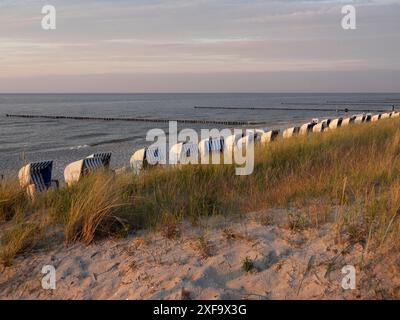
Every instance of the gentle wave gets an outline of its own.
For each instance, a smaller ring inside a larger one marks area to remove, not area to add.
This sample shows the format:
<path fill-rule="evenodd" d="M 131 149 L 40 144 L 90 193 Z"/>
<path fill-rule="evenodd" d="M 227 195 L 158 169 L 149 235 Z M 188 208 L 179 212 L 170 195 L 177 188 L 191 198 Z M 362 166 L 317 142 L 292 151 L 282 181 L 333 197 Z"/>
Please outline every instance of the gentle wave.
<path fill-rule="evenodd" d="M 84 144 L 86 145 L 81 145 L 70 147 L 69 150 L 78 150 L 80 149 L 89 147 L 89 145 Z"/>
<path fill-rule="evenodd" d="M 139 138 L 139 136 L 130 136 L 132 137 L 123 138 L 119 138 L 115 139 L 105 140 L 103 141 L 90 144 L 91 147 L 99 146 L 109 144 L 124 142 L 131 141 Z"/>

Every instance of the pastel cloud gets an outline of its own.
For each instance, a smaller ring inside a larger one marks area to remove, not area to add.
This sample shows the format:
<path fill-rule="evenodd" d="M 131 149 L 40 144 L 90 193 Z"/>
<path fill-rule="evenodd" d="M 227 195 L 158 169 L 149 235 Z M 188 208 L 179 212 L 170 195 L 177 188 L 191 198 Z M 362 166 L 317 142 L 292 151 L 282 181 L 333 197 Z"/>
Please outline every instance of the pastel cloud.
<path fill-rule="evenodd" d="M 152 75 L 163 74 L 191 74 L 193 78 L 200 74 L 229 73 L 289 72 L 323 72 L 327 74 L 341 71 L 388 72 L 388 84 L 391 72 L 400 70 L 400 60 L 397 54 L 400 50 L 400 18 L 400 0 L 319 1 L 229 0 L 214 1 L 208 0 L 92 0 L 83 2 L 75 0 L 52 0 L 57 10 L 57 31 L 43 31 L 40 27 L 40 7 L 48 2 L 40 0 L 0 1 L 0 78 L 30 78 L 33 83 L 38 77 L 71 76 L 146 74 Z M 345 32 L 340 26 L 342 4 L 353 4 L 357 7 L 358 30 Z M 221 85 L 221 91 L 229 90 L 229 82 Z M 17 89 L 30 91 L 29 86 Z M 282 82 L 282 91 L 288 86 Z"/>

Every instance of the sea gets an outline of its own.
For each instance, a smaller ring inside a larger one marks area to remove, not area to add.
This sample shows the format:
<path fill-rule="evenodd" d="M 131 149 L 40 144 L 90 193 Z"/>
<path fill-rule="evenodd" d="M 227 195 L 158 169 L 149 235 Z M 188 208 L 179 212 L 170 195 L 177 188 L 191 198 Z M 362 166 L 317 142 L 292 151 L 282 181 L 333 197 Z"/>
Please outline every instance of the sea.
<path fill-rule="evenodd" d="M 360 113 L 364 111 L 389 110 L 400 107 L 400 93 L 259 93 L 148 93 L 144 94 L 0 94 L 0 174 L 6 177 L 16 175 L 18 170 L 24 163 L 45 160 L 54 160 L 54 176 L 62 180 L 63 170 L 67 164 L 97 152 L 112 152 L 112 168 L 129 167 L 130 156 L 138 149 L 150 144 L 146 139 L 146 135 L 149 130 L 157 128 L 164 130 L 168 133 L 168 123 L 119 121 L 25 118 L 6 117 L 7 114 L 51 115 L 96 117 L 141 118 L 175 120 L 183 119 L 223 121 L 253 121 L 261 124 L 253 126 L 268 129 L 283 128 L 300 124 L 315 118 L 330 118 Z M 226 125 L 181 123 L 177 129 L 191 128 L 196 130 L 216 128 L 222 130 Z M 236 127 L 244 129 L 250 126 L 241 125 Z"/>

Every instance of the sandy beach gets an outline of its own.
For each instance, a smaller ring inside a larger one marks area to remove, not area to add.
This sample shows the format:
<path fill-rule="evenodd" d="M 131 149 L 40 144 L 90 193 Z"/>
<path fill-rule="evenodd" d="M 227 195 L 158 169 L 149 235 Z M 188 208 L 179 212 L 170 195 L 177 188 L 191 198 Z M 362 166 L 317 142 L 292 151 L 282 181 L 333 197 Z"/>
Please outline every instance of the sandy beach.
<path fill-rule="evenodd" d="M 125 239 L 114 239 L 97 242 L 87 247 L 79 243 L 67 248 L 63 245 L 51 246 L 19 257 L 11 267 L 4 268 L 0 275 L 0 299 L 6 299 L 263 299 L 377 299 L 398 297 L 400 285 L 397 275 L 399 270 L 398 255 L 387 256 L 383 250 L 379 254 L 367 253 L 361 245 L 348 243 L 336 244 L 333 232 L 334 227 L 331 222 L 318 229 L 295 231 L 288 229 L 285 220 L 269 225 L 272 217 L 285 217 L 285 211 L 275 210 L 249 214 L 243 217 L 217 217 L 204 219 L 196 226 L 184 222 L 176 239 L 167 239 L 162 233 L 149 231 L 130 236 Z M 41 267 L 50 264 L 56 268 L 57 290 L 44 290 L 41 286 Z M 341 272 L 342 266 L 355 265 L 357 272 L 357 288 L 353 290 L 344 290 L 341 285 L 344 276 Z M 242 264 L 246 257 L 254 264 L 251 270 L 245 271 Z"/>

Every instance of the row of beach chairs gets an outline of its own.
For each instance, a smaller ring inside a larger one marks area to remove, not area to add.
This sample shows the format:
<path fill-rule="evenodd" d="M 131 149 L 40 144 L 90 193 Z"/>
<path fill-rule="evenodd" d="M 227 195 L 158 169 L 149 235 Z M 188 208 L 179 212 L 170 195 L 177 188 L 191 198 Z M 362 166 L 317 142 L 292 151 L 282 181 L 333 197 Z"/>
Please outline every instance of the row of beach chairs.
<path fill-rule="evenodd" d="M 247 134 L 234 135 L 227 137 L 212 137 L 200 141 L 198 145 L 193 143 L 188 142 L 178 143 L 171 148 L 169 164 L 181 164 L 198 163 L 199 157 L 208 156 L 213 153 L 234 152 L 253 143 L 260 143 L 264 145 L 273 141 L 279 136 L 280 130 L 273 130 L 265 131 L 261 129 L 256 129 Z M 347 118 L 325 119 L 321 121 L 314 119 L 310 122 L 306 123 L 301 126 L 288 128 L 283 131 L 282 136 L 285 139 L 298 135 L 306 135 L 311 133 L 322 132 L 335 129 L 353 124 L 358 124 L 368 122 L 374 122 L 382 119 L 399 117 L 400 113 L 396 111 L 388 113 L 384 113 L 376 115 L 368 114 L 353 115 Z M 18 175 L 21 187 L 26 189 L 29 195 L 33 198 L 37 192 L 42 192 L 52 187 L 58 188 L 58 181 L 52 179 L 53 161 L 44 161 L 42 162 L 30 163 L 21 168 Z M 91 172 L 101 169 L 109 169 L 112 153 L 96 153 L 85 158 L 71 163 L 65 167 L 64 174 L 65 183 L 70 186 L 79 181 Z M 167 163 L 166 155 L 162 148 L 153 146 L 140 149 L 134 153 L 130 160 L 130 167 L 137 174 L 147 167 Z"/>

